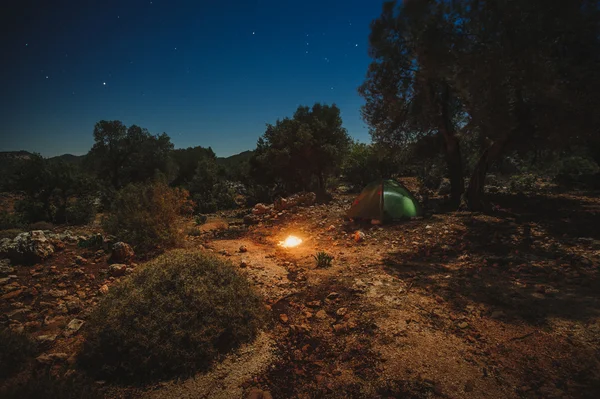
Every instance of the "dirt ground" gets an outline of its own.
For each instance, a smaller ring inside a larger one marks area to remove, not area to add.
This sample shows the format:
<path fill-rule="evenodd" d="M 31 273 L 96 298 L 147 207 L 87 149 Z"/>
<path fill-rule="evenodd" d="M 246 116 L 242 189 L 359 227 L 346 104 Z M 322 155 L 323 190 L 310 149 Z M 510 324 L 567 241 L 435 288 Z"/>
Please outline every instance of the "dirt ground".
<path fill-rule="evenodd" d="M 337 195 L 331 203 L 290 211 L 256 226 L 246 227 L 231 212 L 211 216 L 197 236 L 188 236 L 187 247 L 211 250 L 238 265 L 263 295 L 274 320 L 257 341 L 230 355 L 212 370 L 187 381 L 170 381 L 145 389 L 106 388 L 112 397 L 191 398 L 246 398 L 256 387 L 277 398 L 600 398 L 600 283 L 597 276 L 600 257 L 600 201 L 596 192 L 523 196 L 493 196 L 494 211 L 488 215 L 465 212 L 431 215 L 419 220 L 384 226 L 355 225 L 342 219 L 353 198 L 349 195 Z M 317 268 L 313 254 L 324 250 L 335 257 L 331 268 Z M 285 249 L 277 244 L 290 234 L 304 239 L 300 247 Z M 358 229 L 366 234 L 363 242 L 355 242 L 354 234 Z M 114 281 L 93 280 L 94 289 Z M 67 248 L 66 254 L 73 255 L 75 250 Z"/>

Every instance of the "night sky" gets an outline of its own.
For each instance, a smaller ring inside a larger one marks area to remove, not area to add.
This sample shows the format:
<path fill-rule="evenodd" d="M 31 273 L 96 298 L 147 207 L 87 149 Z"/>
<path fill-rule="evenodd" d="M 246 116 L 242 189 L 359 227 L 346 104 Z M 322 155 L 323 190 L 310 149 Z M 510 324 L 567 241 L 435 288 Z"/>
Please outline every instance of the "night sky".
<path fill-rule="evenodd" d="M 137 124 L 155 133 L 169 133 L 176 148 L 200 145 L 211 146 L 218 156 L 226 156 L 254 148 L 267 123 L 293 114 L 298 105 L 311 105 L 316 102 L 335 103 L 341 108 L 343 121 L 351 136 L 362 141 L 369 141 L 367 129 L 360 117 L 361 100 L 356 89 L 363 81 L 370 61 L 367 49 L 370 22 L 380 14 L 383 0 L 335 0 L 281 1 L 263 0 L 139 1 L 135 0 L 109 1 L 18 1 L 9 6 L 4 4 L 0 21 L 2 27 L 1 110 L 0 150 L 28 150 L 51 156 L 67 153 L 79 155 L 87 152 L 93 143 L 93 125 L 100 120 L 122 120 L 126 125 Z"/>

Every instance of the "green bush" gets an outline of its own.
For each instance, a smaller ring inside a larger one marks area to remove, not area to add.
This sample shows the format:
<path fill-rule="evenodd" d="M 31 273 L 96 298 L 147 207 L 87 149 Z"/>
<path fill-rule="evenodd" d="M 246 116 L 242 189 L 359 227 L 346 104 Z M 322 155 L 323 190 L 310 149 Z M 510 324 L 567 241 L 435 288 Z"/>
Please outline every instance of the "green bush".
<path fill-rule="evenodd" d="M 20 229 L 24 227 L 24 224 L 21 217 L 18 213 L 10 212 L 5 210 L 1 210 L 0 213 L 0 230 L 13 229 Z"/>
<path fill-rule="evenodd" d="M 0 380 L 7 377 L 18 371 L 26 364 L 27 360 L 33 356 L 35 352 L 35 347 L 32 341 L 31 341 L 23 334 L 16 333 L 8 329 L 0 329 Z"/>
<path fill-rule="evenodd" d="M 44 371 L 43 372 L 31 375 L 27 381 L 21 381 L 0 391 L 0 396 L 4 399 L 37 399 L 41 398 L 48 399 L 99 399 L 104 397 L 94 385 L 94 382 L 86 379 L 78 378 L 71 378 L 61 379 L 51 376 L 48 372 Z"/>
<path fill-rule="evenodd" d="M 245 277 L 240 276 L 232 264 L 202 252 L 187 252 L 183 250 L 174 250 L 157 258 L 110 290 L 90 316 L 86 332 L 86 340 L 81 357 L 82 366 L 98 377 L 127 382 L 144 382 L 181 375 L 186 376 L 210 366 L 213 360 L 241 344 L 253 339 L 264 320 L 264 302 L 254 291 Z"/>
<path fill-rule="evenodd" d="M 21 219 L 27 223 L 32 223 L 40 221 L 49 221 L 53 219 L 54 215 L 51 210 L 52 208 L 51 206 L 47 206 L 44 202 L 29 197 L 19 201 L 15 205 L 15 211 L 19 214 Z"/>
<path fill-rule="evenodd" d="M 103 221 L 103 227 L 105 231 L 130 244 L 141 254 L 157 248 L 162 248 L 176 245 L 180 243 L 183 237 L 178 225 L 180 215 L 190 213 L 192 208 L 188 192 L 179 188 L 173 189 L 162 183 L 156 183 L 147 185 L 130 185 L 119 191 L 112 204 L 110 212 L 105 217 Z"/>
<path fill-rule="evenodd" d="M 594 176 L 600 169 L 596 163 L 590 159 L 582 156 L 571 156 L 561 159 L 558 163 L 556 174 L 556 181 L 561 184 L 567 185 L 571 185 L 579 183 L 584 183 L 590 176 Z"/>
<path fill-rule="evenodd" d="M 526 174 L 520 174 L 511 176 L 508 181 L 508 186 L 510 190 L 517 192 L 529 192 L 534 190 L 537 179 L 536 175 L 532 174 L 524 173 Z"/>
<path fill-rule="evenodd" d="M 197 215 L 195 218 L 195 222 L 197 226 L 199 226 L 205 224 L 207 220 L 207 216 L 205 215 Z"/>
<path fill-rule="evenodd" d="M 315 258 L 317 268 L 327 268 L 331 267 L 334 257 L 324 251 L 320 251 L 315 255 L 313 255 L 314 260 Z"/>
<path fill-rule="evenodd" d="M 65 215 L 67 223 L 73 225 L 82 225 L 87 224 L 94 220 L 95 215 L 96 217 L 97 208 L 95 200 L 92 196 L 84 196 L 79 198 L 78 198 L 72 203 L 67 206 Z"/>

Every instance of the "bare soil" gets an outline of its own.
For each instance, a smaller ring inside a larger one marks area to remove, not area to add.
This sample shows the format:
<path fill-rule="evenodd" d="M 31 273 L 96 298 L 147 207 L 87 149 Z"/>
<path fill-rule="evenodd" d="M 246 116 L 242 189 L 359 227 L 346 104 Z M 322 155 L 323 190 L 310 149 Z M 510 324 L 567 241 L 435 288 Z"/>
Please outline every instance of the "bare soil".
<path fill-rule="evenodd" d="M 258 341 L 240 349 L 210 371 L 187 381 L 171 381 L 142 389 L 106 388 L 112 397 L 193 398 L 247 397 L 256 387 L 279 398 L 600 398 L 600 284 L 598 277 L 600 257 L 600 201 L 597 193 L 565 193 L 561 194 L 493 196 L 494 212 L 487 214 L 460 212 L 433 215 L 423 219 L 385 226 L 355 225 L 342 219 L 353 198 L 349 195 L 336 195 L 331 203 L 289 211 L 255 226 L 245 228 L 232 212 L 212 216 L 197 237 L 188 236 L 187 247 L 210 250 L 240 266 L 264 297 L 274 319 Z M 46 312 L 41 304 L 47 292 L 59 283 L 47 269 L 52 264 L 61 276 L 82 249 L 70 248 L 46 262 L 42 276 L 31 274 L 31 269 L 19 267 L 19 283 L 28 289 L 38 284 L 40 294 L 0 300 L 0 310 L 6 314 L 19 302 L 33 309 L 22 317 L 38 320 Z M 103 257 L 81 266 L 86 276 L 62 282 L 69 295 L 82 291 L 92 307 L 100 287 L 118 280 L 106 277 L 99 271 L 107 265 Z M 56 332 L 60 336 L 47 351 L 76 353 L 78 335 L 65 339 L 53 329 L 43 323 L 26 328 L 33 336 Z M 318 269 L 313 255 L 320 250 L 335 256 L 332 268 Z M 277 244 L 291 234 L 305 240 L 299 247 L 286 249 Z M 367 235 L 364 241 L 356 242 L 353 235 L 359 229 Z M 63 315 L 65 324 L 74 316 L 85 318 L 84 310 L 81 315 Z"/>

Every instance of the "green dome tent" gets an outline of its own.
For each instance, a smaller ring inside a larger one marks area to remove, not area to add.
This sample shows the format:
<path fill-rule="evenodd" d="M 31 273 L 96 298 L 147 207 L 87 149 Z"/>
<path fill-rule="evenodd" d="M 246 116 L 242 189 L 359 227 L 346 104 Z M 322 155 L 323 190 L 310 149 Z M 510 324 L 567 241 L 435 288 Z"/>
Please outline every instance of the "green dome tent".
<path fill-rule="evenodd" d="M 347 217 L 353 219 L 366 219 L 370 220 L 375 219 L 383 222 L 387 222 L 410 218 L 422 215 L 422 208 L 418 202 L 405 186 L 393 180 L 382 180 L 370 184 L 366 186 L 355 200 L 347 213 Z"/>

